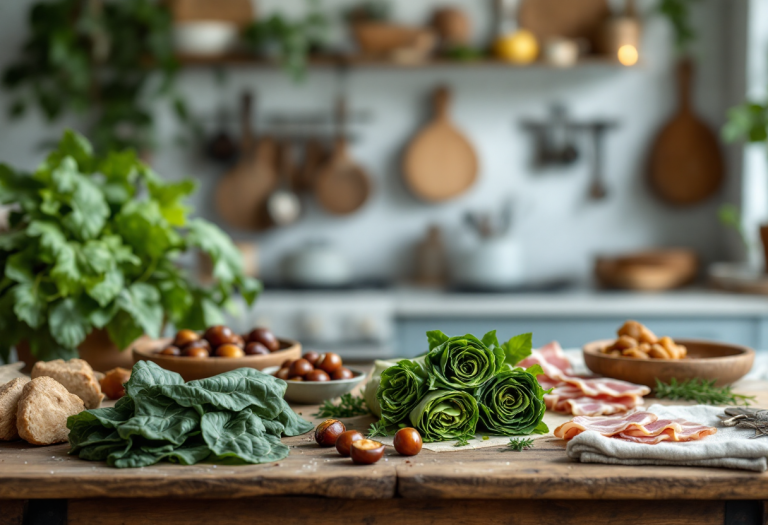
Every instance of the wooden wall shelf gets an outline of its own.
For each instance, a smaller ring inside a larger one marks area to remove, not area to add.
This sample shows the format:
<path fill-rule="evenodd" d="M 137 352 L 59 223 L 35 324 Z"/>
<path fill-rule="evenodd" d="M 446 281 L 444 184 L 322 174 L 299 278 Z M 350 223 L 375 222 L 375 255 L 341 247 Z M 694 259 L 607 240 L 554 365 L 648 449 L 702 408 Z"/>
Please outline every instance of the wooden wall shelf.
<path fill-rule="evenodd" d="M 566 67 L 556 67 L 543 62 L 536 62 L 526 65 L 518 65 L 491 58 L 463 61 L 438 58 L 416 63 L 405 63 L 372 58 L 349 56 L 329 56 L 312 57 L 309 64 L 310 69 L 319 68 L 359 69 L 410 70 L 441 68 L 468 69 L 475 68 L 488 68 L 518 70 L 537 69 L 565 70 L 589 67 L 628 68 L 611 57 L 597 56 L 591 56 L 580 59 L 574 66 Z M 190 56 L 178 56 L 180 63 L 185 67 L 241 67 L 278 68 L 279 64 L 275 61 L 248 55 L 232 55 L 212 57 Z"/>

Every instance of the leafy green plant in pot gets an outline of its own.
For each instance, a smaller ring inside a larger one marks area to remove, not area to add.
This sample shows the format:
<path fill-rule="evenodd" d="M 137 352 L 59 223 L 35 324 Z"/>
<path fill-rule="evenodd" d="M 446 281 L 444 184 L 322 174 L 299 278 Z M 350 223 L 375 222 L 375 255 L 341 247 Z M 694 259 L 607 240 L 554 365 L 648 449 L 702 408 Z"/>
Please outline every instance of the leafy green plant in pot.
<path fill-rule="evenodd" d="M 201 219 L 191 219 L 183 200 L 195 190 L 192 181 L 166 182 L 138 159 L 132 150 L 114 151 L 103 157 L 94 155 L 91 144 L 80 135 L 67 130 L 58 145 L 31 175 L 0 164 L 0 203 L 15 205 L 9 217 L 10 229 L 0 235 L 0 267 L 3 276 L 0 285 L 0 353 L 7 360 L 11 347 L 24 341 L 37 359 L 72 358 L 89 336 L 103 342 L 107 336 L 121 351 L 142 335 L 158 337 L 166 321 L 178 328 L 200 329 L 223 321 L 221 310 L 237 290 L 250 305 L 260 292 L 260 283 L 244 275 L 239 251 L 219 228 Z M 213 263 L 214 284 L 209 287 L 197 286 L 177 264 L 178 256 L 195 248 L 209 254 Z"/>

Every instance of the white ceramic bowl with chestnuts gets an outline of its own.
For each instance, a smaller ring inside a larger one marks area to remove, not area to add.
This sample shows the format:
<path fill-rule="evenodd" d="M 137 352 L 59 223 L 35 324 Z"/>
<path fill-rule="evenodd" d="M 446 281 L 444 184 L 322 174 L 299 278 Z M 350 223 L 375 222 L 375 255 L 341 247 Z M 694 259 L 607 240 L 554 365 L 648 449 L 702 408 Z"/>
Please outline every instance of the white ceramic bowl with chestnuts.
<path fill-rule="evenodd" d="M 278 366 L 266 368 L 262 371 L 287 381 L 287 388 L 284 398 L 289 402 L 301 404 L 316 404 L 328 399 L 338 397 L 349 392 L 364 380 L 366 376 L 364 372 L 346 367 L 339 355 L 331 352 L 323 353 L 311 352 L 306 353 L 298 359 L 287 359 Z"/>
<path fill-rule="evenodd" d="M 180 330 L 173 337 L 157 339 L 142 338 L 132 345 L 134 362 L 141 360 L 153 361 L 164 369 L 179 373 L 186 381 L 205 378 L 239 368 L 247 367 L 261 370 L 278 365 L 288 360 L 298 360 L 301 356 L 301 345 L 295 341 L 275 337 L 268 329 L 258 327 L 243 334 L 238 334 L 225 325 L 215 325 L 203 331 Z"/>

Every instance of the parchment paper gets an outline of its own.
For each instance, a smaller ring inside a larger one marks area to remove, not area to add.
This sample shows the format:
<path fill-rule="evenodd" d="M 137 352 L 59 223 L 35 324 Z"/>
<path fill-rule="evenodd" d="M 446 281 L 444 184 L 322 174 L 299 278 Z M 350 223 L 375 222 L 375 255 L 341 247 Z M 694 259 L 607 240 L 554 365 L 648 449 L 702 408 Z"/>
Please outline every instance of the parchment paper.
<path fill-rule="evenodd" d="M 509 443 L 510 437 L 506 436 L 492 436 L 487 434 L 479 433 L 473 439 L 469 440 L 468 445 L 460 447 L 455 446 L 458 440 L 430 443 L 424 443 L 423 449 L 438 452 L 453 452 L 470 449 L 477 449 L 481 448 L 503 446 Z M 561 414 L 547 411 L 544 417 L 544 421 L 550 430 L 547 434 L 543 434 L 524 436 L 526 438 L 538 439 L 554 437 L 553 432 L 556 427 L 572 419 L 573 415 Z M 394 436 L 373 438 L 388 446 L 393 446 Z M 486 436 L 489 438 L 484 440 L 482 436 Z"/>

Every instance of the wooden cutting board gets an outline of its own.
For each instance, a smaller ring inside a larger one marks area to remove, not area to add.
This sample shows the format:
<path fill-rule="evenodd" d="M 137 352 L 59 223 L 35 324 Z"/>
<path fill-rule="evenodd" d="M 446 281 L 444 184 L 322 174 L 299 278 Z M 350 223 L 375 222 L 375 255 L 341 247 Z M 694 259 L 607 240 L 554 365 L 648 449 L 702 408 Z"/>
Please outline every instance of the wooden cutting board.
<path fill-rule="evenodd" d="M 363 168 L 353 160 L 349 152 L 345 131 L 347 116 L 346 100 L 342 97 L 337 101 L 336 115 L 338 131 L 336 141 L 333 152 L 325 165 L 318 171 L 314 188 L 316 198 L 325 210 L 336 215 L 345 215 L 353 213 L 360 209 L 368 199 L 372 190 L 371 178 Z"/>
<path fill-rule="evenodd" d="M 724 165 L 719 143 L 716 136 L 708 126 L 694 114 L 691 102 L 691 88 L 693 72 L 693 63 L 685 58 L 679 62 L 677 66 L 679 97 L 679 108 L 677 113 L 662 129 L 656 139 L 651 152 L 649 166 L 650 183 L 653 190 L 662 200 L 677 206 L 690 206 L 705 200 L 717 192 L 724 180 Z"/>
<path fill-rule="evenodd" d="M 315 185 L 315 194 L 322 207 L 327 211 L 336 215 L 345 215 L 353 213 L 361 208 L 369 198 L 371 191 L 371 180 L 368 174 L 350 156 L 345 138 L 338 138 L 332 155 L 326 166 L 318 173 Z"/>
<path fill-rule="evenodd" d="M 251 94 L 243 94 L 241 111 L 242 127 L 241 152 L 240 159 L 234 168 L 222 178 L 216 189 L 215 202 L 219 215 L 231 226 L 242 229 L 262 230 L 272 226 L 265 208 L 266 200 L 277 183 L 277 176 L 274 165 L 275 145 L 271 139 L 265 137 L 259 141 L 258 146 L 254 148 L 254 138 L 250 123 L 252 103 Z"/>
<path fill-rule="evenodd" d="M 435 117 L 412 141 L 406 151 L 403 164 L 403 169 L 405 181 L 410 190 L 421 199 L 432 202 L 440 202 L 454 198 L 468 190 L 476 181 L 478 173 L 478 161 L 476 153 L 472 145 L 450 120 L 449 113 L 450 93 L 447 87 L 441 87 L 436 90 L 433 99 Z"/>

